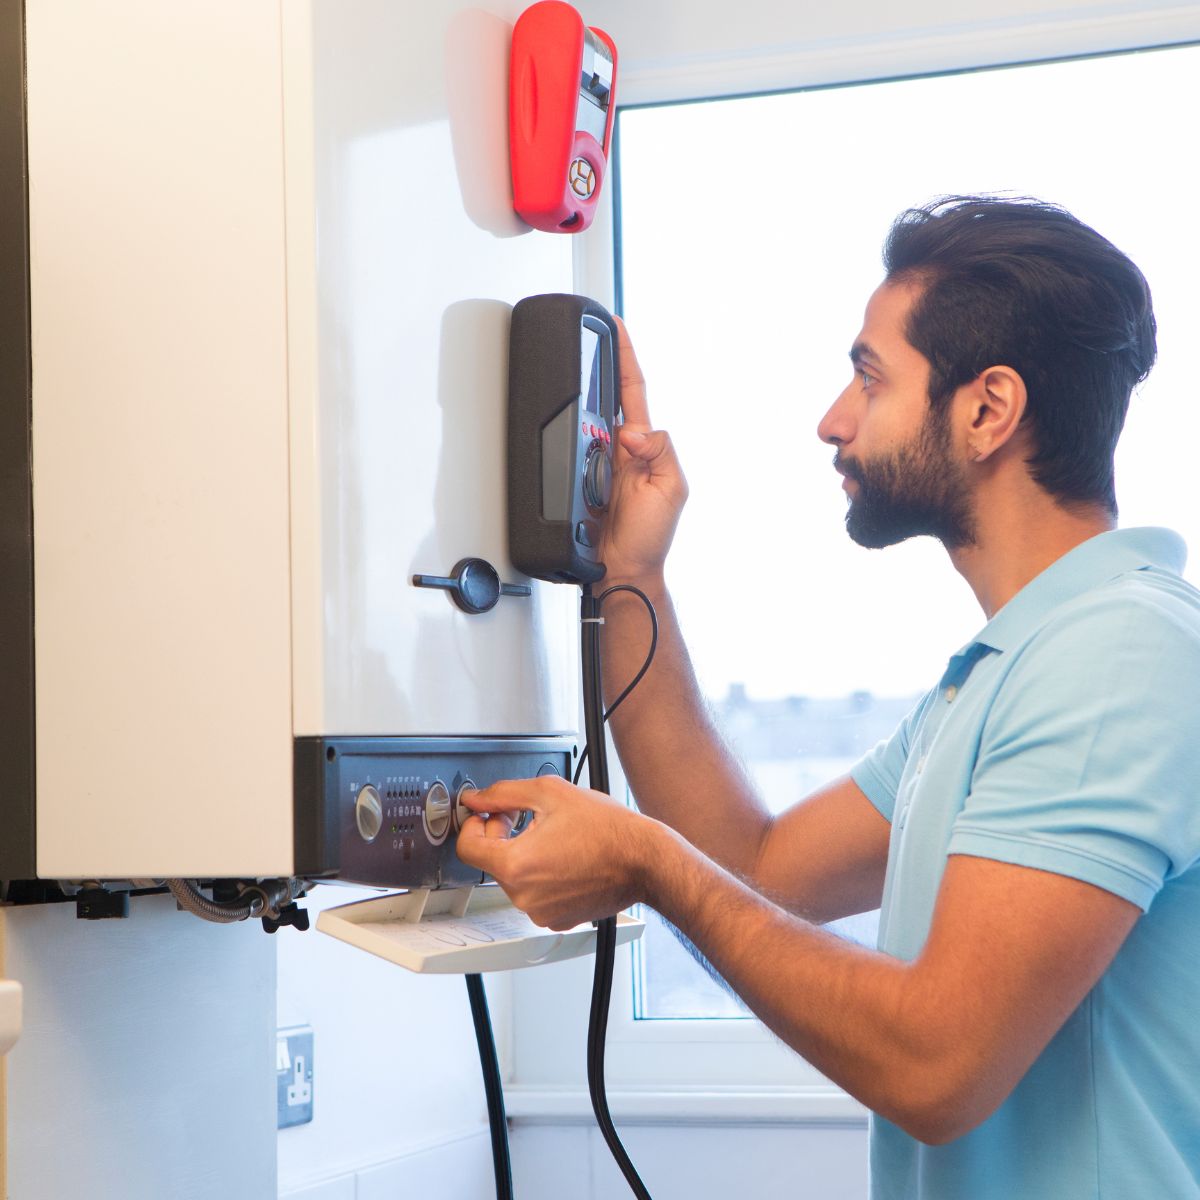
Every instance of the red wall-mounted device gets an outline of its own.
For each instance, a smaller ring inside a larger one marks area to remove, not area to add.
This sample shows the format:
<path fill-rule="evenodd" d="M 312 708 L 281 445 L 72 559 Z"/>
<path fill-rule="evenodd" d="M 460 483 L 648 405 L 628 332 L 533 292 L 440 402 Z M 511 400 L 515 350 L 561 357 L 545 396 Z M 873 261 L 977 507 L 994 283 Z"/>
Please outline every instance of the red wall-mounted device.
<path fill-rule="evenodd" d="M 561 0 L 542 0 L 521 13 L 513 30 L 510 81 L 510 146 L 515 210 L 529 225 L 548 232 L 576 233 L 588 228 L 593 218 L 605 173 L 613 126 L 617 55 L 613 40 L 601 30 L 587 27 L 578 11 Z"/>

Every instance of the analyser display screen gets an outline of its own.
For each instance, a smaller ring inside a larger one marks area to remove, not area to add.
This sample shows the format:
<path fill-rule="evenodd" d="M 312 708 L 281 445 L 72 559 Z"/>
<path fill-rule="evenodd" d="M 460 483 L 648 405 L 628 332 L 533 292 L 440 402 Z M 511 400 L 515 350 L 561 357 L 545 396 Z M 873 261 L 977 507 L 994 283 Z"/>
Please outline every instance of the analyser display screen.
<path fill-rule="evenodd" d="M 602 340 L 599 334 L 584 325 L 581 329 L 581 380 L 580 393 L 584 408 L 592 413 L 600 414 Z"/>

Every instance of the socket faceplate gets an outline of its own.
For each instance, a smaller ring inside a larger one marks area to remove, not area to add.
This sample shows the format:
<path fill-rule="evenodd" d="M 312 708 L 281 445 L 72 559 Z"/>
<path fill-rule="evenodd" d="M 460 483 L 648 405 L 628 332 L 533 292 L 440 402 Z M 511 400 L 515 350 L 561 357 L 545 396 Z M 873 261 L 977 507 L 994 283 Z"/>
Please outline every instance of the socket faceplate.
<path fill-rule="evenodd" d="M 313 1029 L 307 1026 L 296 1026 L 277 1030 L 277 1127 L 281 1128 L 310 1122 L 313 1118 Z"/>

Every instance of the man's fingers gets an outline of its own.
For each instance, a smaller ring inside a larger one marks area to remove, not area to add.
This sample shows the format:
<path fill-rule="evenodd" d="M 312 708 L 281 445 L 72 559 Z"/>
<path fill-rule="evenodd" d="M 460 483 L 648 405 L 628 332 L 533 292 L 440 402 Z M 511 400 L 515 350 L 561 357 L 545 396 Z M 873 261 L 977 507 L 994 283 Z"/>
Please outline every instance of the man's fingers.
<path fill-rule="evenodd" d="M 619 433 L 620 445 L 632 459 L 643 464 L 648 469 L 647 480 L 680 505 L 687 499 L 688 487 L 669 435 L 666 431 L 638 432 L 622 428 Z"/>
<path fill-rule="evenodd" d="M 653 468 L 657 464 L 664 467 L 668 465 L 675 466 L 676 462 L 674 451 L 668 433 L 662 430 L 647 432 L 621 427 L 619 434 L 620 445 L 633 457 L 645 462 Z"/>
<path fill-rule="evenodd" d="M 514 818 L 507 814 L 490 814 L 484 823 L 486 837 L 497 839 L 506 839 L 511 837 L 515 824 Z"/>
<path fill-rule="evenodd" d="M 680 480 L 686 496 L 686 485 L 669 435 L 663 430 L 654 430 L 651 424 L 643 375 L 626 328 L 620 318 L 615 318 L 618 327 L 620 352 L 621 399 L 623 421 L 617 433 L 618 469 L 625 464 L 624 455 L 648 465 L 652 477 L 658 476 L 665 480 Z"/>
<path fill-rule="evenodd" d="M 492 814 L 505 813 L 517 814 L 525 810 L 536 812 L 541 811 L 540 801 L 530 781 L 503 781 L 475 791 L 468 791 L 462 798 L 465 805 L 475 811 Z"/>
<path fill-rule="evenodd" d="M 620 363 L 621 406 L 625 428 L 651 430 L 651 425 L 646 396 L 645 381 L 632 344 L 624 324 L 619 318 L 615 318 L 617 326 Z"/>
<path fill-rule="evenodd" d="M 465 821 L 456 840 L 456 852 L 462 861 L 487 873 L 495 875 L 503 862 L 510 843 L 506 837 L 497 837 L 488 833 L 488 827 L 496 823 L 496 817 L 486 822 L 480 817 L 474 816 Z"/>

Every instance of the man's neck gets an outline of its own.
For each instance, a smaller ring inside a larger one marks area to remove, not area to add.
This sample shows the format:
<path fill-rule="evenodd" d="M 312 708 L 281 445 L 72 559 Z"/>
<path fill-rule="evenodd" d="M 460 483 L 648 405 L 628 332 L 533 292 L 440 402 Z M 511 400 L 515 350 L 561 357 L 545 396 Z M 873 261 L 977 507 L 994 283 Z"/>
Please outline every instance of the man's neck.
<path fill-rule="evenodd" d="M 1046 498 L 1025 496 L 1024 503 L 981 504 L 976 541 L 971 545 L 949 551 L 951 562 L 968 583 L 989 620 L 1030 581 L 1076 546 L 1098 534 L 1116 528 L 1115 518 L 1104 507 L 1094 506 L 1069 510 Z"/>

